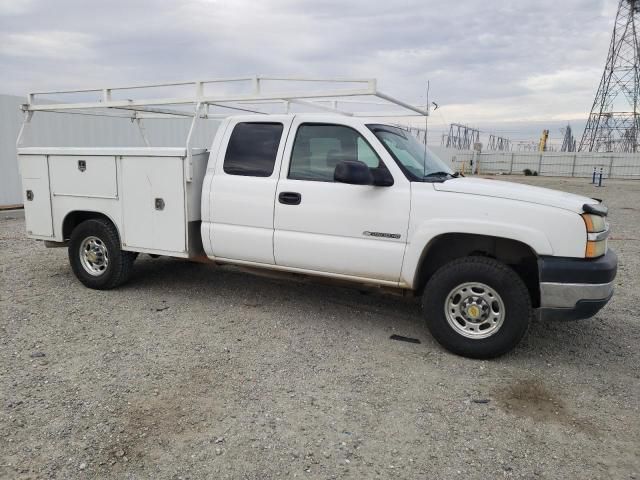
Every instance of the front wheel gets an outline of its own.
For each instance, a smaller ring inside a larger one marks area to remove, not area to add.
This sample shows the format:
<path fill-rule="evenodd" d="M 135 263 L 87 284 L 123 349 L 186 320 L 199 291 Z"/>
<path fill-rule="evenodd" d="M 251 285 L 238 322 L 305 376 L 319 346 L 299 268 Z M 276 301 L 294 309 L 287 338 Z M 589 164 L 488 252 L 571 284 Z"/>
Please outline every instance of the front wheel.
<path fill-rule="evenodd" d="M 505 264 L 490 258 L 473 256 L 455 260 L 441 267 L 431 278 L 425 288 L 423 299 L 423 309 L 425 313 L 427 326 L 436 340 L 446 348 L 456 354 L 473 358 L 491 358 L 499 356 L 513 349 L 526 333 L 532 314 L 531 300 L 526 286 L 518 274 Z"/>
<path fill-rule="evenodd" d="M 131 271 L 133 263 L 137 254 L 121 250 L 118 232 L 112 223 L 104 219 L 90 219 L 79 224 L 73 231 L 70 239 L 68 253 L 72 269 L 77 278 L 88 288 L 104 290 L 114 288 L 127 281 Z"/>

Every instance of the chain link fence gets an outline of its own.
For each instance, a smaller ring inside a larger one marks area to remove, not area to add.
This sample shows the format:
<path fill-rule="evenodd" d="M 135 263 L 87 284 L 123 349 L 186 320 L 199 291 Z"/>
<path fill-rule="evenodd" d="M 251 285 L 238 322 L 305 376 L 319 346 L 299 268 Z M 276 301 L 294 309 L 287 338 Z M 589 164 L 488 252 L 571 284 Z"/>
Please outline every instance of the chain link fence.
<path fill-rule="evenodd" d="M 473 170 L 480 174 L 523 174 L 527 170 L 538 175 L 545 176 L 591 177 L 595 168 L 598 175 L 602 170 L 603 178 L 632 179 L 640 179 L 640 154 L 568 152 L 564 153 L 550 152 L 488 152 L 478 153 L 470 151 L 458 151 L 450 157 L 452 166 L 457 171 L 470 172 L 473 164 Z"/>

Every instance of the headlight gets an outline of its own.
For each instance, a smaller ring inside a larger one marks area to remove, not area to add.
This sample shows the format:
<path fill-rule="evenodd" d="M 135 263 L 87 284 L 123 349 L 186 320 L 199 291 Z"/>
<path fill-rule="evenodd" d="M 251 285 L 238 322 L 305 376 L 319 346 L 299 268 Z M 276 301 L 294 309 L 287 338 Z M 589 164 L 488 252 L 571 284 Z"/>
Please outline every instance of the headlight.
<path fill-rule="evenodd" d="M 606 230 L 606 226 L 605 217 L 598 215 L 583 213 L 582 217 L 586 225 L 588 233 L 594 233 L 601 232 Z"/>
<path fill-rule="evenodd" d="M 586 246 L 585 257 L 590 258 L 600 257 L 606 253 L 607 249 L 608 225 L 606 224 L 605 217 L 598 215 L 585 213 L 581 215 L 586 225 L 587 237 L 587 242 Z"/>

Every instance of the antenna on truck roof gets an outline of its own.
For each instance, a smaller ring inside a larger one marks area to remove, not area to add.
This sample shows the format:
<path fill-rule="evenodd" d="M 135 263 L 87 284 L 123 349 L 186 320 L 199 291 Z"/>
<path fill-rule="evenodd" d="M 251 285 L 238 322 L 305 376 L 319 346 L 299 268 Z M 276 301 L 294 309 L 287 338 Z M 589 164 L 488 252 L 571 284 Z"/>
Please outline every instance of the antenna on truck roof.
<path fill-rule="evenodd" d="M 425 115 L 425 128 L 424 149 L 423 172 L 423 176 L 427 177 L 426 176 L 427 150 L 428 151 L 427 143 L 428 137 L 428 114 L 430 107 L 429 93 L 430 89 L 430 82 L 428 79 L 427 83 L 426 96 L 426 103 L 427 115 Z"/>

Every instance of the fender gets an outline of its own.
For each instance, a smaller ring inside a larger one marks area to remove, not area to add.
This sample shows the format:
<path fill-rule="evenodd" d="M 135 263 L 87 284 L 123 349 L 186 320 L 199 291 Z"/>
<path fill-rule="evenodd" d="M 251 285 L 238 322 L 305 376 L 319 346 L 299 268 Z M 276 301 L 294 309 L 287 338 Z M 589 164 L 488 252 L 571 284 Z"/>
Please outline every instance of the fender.
<path fill-rule="evenodd" d="M 445 234 L 458 233 L 475 234 L 503 238 L 518 241 L 527 245 L 538 255 L 553 255 L 553 250 L 550 241 L 544 233 L 536 229 L 519 224 L 513 224 L 495 221 L 468 219 L 453 219 L 439 218 L 422 222 L 410 237 L 406 247 L 401 274 L 401 282 L 413 288 L 415 281 L 415 276 L 424 251 L 436 237 Z"/>

